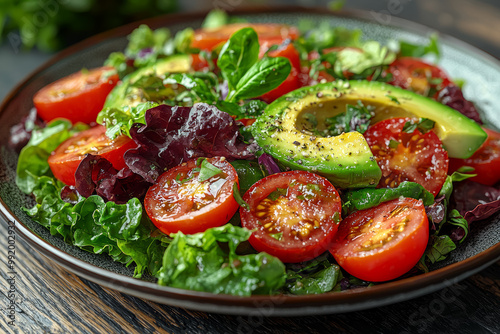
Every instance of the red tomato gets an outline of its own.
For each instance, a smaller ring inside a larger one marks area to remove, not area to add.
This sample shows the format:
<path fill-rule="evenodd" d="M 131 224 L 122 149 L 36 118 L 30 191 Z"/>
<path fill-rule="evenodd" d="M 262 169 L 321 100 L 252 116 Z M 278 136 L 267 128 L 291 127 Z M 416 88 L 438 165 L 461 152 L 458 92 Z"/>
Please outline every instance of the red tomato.
<path fill-rule="evenodd" d="M 235 213 L 239 207 L 233 195 L 233 184 L 239 180 L 236 171 L 224 157 L 207 158 L 206 161 L 219 169 L 220 173 L 205 180 L 200 180 L 200 167 L 195 159 L 182 164 L 167 171 L 160 176 L 156 182 L 148 191 L 145 197 L 144 204 L 146 212 L 157 228 L 167 234 L 179 232 L 190 234 L 202 232 L 209 228 L 220 226 L 228 222 Z"/>
<path fill-rule="evenodd" d="M 389 83 L 396 86 L 412 91 L 425 96 L 433 96 L 443 88 L 450 84 L 451 81 L 445 72 L 441 69 L 433 65 L 427 63 L 417 58 L 407 57 L 403 57 L 395 60 L 388 68 L 388 72 L 392 74 L 392 79 Z"/>
<path fill-rule="evenodd" d="M 282 96 L 283 95 L 301 87 L 302 85 L 299 76 L 301 70 L 300 57 L 298 52 L 295 48 L 292 43 L 287 43 L 276 50 L 269 52 L 267 56 L 274 57 L 285 57 L 289 59 L 292 66 L 291 72 L 285 81 L 276 88 L 264 94 L 260 98 L 264 101 L 269 103 Z M 267 46 L 264 44 L 260 47 L 269 47 L 272 45 Z"/>
<path fill-rule="evenodd" d="M 435 133 L 431 131 L 423 134 L 416 128 L 412 133 L 403 132 L 404 124 L 413 120 L 409 118 L 393 118 L 381 121 L 369 127 L 364 135 L 378 164 L 382 171 L 382 177 L 379 183 L 378 187 L 397 187 L 402 181 L 412 181 L 420 184 L 426 189 L 434 195 L 438 194 L 447 176 L 448 166 L 449 161 L 447 153 L 442 147 L 442 143 Z"/>
<path fill-rule="evenodd" d="M 258 251 L 263 251 L 277 257 L 284 262 L 291 263 L 300 262 L 312 259 L 318 256 L 328 249 L 329 245 L 337 230 L 341 209 L 341 200 L 334 186 L 325 178 L 309 172 L 301 171 L 291 171 L 271 175 L 256 182 L 245 194 L 242 198 L 249 204 L 249 210 L 241 208 L 240 211 L 242 226 L 254 231 L 249 239 L 250 244 Z"/>
<path fill-rule="evenodd" d="M 418 263 L 426 248 L 429 236 L 429 227 L 428 220 L 422 201 L 409 198 L 402 198 L 383 203 L 376 207 L 355 212 L 342 221 L 335 237 L 330 251 L 340 266 L 355 277 L 363 280 L 377 282 L 395 279 L 407 272 Z"/>
<path fill-rule="evenodd" d="M 263 44 L 264 41 L 268 41 L 274 44 L 280 44 L 287 39 L 296 39 L 299 35 L 298 29 L 296 27 L 280 24 L 263 24 L 235 23 L 212 29 L 206 28 L 196 30 L 191 46 L 192 48 L 196 48 L 204 50 L 211 50 L 218 45 L 228 40 L 233 33 L 245 27 L 250 27 L 254 29 L 258 35 L 260 44 Z"/>
<path fill-rule="evenodd" d="M 488 135 L 487 139 L 479 149 L 468 159 L 460 159 L 450 158 L 450 172 L 455 171 L 461 167 L 465 166 L 474 167 L 474 173 L 478 175 L 470 179 L 470 180 L 487 185 L 493 185 L 500 180 L 500 133 L 487 128 L 483 128 Z"/>
<path fill-rule="evenodd" d="M 124 135 L 118 137 L 113 140 L 109 139 L 105 134 L 106 128 L 100 124 L 94 127 L 83 131 L 66 140 L 58 146 L 48 159 L 48 163 L 55 177 L 61 181 L 68 185 L 75 185 L 75 179 L 74 175 L 78 166 L 87 153 L 95 155 L 99 155 L 112 163 L 113 167 L 119 170 L 125 167 L 123 155 L 128 149 L 137 147 L 136 143 L 131 139 Z"/>
<path fill-rule="evenodd" d="M 65 118 L 74 123 L 79 122 L 83 122 L 88 124 L 95 122 L 97 115 L 102 109 L 107 96 L 117 83 L 119 79 L 118 75 L 113 67 L 102 67 L 87 71 L 83 70 L 56 81 L 46 86 L 36 93 L 33 99 L 34 104 L 40 117 L 46 121 L 49 121 L 56 118 Z"/>

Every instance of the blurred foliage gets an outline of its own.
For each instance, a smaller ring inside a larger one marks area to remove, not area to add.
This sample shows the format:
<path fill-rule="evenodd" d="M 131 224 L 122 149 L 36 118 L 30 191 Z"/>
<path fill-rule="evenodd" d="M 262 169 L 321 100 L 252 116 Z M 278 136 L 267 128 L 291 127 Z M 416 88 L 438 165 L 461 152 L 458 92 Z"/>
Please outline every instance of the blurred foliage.
<path fill-rule="evenodd" d="M 0 36 L 3 42 L 8 42 L 16 49 L 29 49 L 36 47 L 44 51 L 55 51 L 92 35 L 127 23 L 146 18 L 176 11 L 177 7 L 177 0 L 107 0 L 103 1 L 93 0 L 0 0 Z"/>

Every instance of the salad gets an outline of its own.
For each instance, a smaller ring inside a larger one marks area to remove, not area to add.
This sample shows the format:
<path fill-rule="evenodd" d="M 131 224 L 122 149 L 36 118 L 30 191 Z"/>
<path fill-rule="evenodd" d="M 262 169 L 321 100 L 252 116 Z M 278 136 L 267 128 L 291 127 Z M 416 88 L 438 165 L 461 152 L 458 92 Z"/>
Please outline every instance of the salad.
<path fill-rule="evenodd" d="M 361 31 L 304 21 L 294 25 L 249 23 L 220 11 L 212 11 L 199 29 L 188 28 L 173 34 L 167 29 L 152 30 L 143 24 L 131 33 L 126 50 L 111 53 L 101 68 L 85 69 L 46 86 L 33 96 L 34 109 L 11 132 L 11 145 L 19 150 L 16 184 L 22 191 L 33 196 L 37 204 L 24 210 L 36 221 L 72 245 L 134 267 L 134 277 L 152 279 L 162 285 L 185 289 L 245 296 L 256 294 L 316 294 L 364 287 L 428 271 L 430 266 L 444 259 L 466 239 L 472 222 L 485 219 L 500 210 L 499 174 L 494 172 L 500 167 L 500 133 L 482 123 L 480 112 L 462 95 L 462 81 L 454 79 L 428 59 L 440 57 L 436 36 L 431 36 L 428 45 L 414 45 L 401 40 L 393 48 L 363 38 Z"/>

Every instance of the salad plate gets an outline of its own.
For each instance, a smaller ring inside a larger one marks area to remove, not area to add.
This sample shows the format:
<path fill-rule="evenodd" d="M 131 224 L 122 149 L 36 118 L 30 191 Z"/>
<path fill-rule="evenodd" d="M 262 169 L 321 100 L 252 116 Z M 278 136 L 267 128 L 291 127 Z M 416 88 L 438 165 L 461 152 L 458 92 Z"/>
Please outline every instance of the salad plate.
<path fill-rule="evenodd" d="M 100 67 L 111 52 L 123 50 L 127 44 L 127 35 L 140 24 L 144 23 L 153 28 L 167 27 L 173 32 L 189 27 L 198 28 L 207 13 L 169 15 L 131 24 L 90 38 L 59 53 L 12 90 L 0 107 L 0 218 L 6 223 L 15 224 L 17 232 L 36 250 L 75 274 L 106 287 L 128 294 L 160 303 L 196 310 L 229 314 L 259 314 L 269 316 L 285 316 L 336 313 L 355 311 L 391 304 L 410 299 L 442 289 L 478 272 L 500 259 L 500 228 L 498 215 L 472 225 L 469 237 L 445 260 L 430 268 L 430 272 L 368 287 L 346 291 L 302 296 L 283 295 L 242 297 L 185 290 L 157 285 L 152 278 L 133 279 L 134 269 L 115 262 L 109 256 L 91 254 L 67 244 L 60 238 L 51 235 L 49 231 L 31 219 L 21 208 L 33 206 L 34 200 L 20 191 L 15 184 L 17 154 L 9 145 L 9 129 L 20 121 L 33 108 L 32 97 L 39 89 L 52 82 L 84 68 Z M 500 61 L 493 57 L 467 44 L 448 36 L 438 35 L 442 56 L 439 64 L 454 77 L 465 80 L 464 95 L 478 106 L 484 120 L 493 127 L 500 128 L 500 116 L 497 106 L 497 96 L 500 91 Z M 389 26 L 375 22 L 369 12 L 355 11 L 330 13 L 322 9 L 292 8 L 288 7 L 262 10 L 255 9 L 232 12 L 252 22 L 297 24 L 302 19 L 328 22 L 334 26 L 341 26 L 351 29 L 361 29 L 365 38 L 388 44 L 392 41 L 404 40 L 413 43 L 425 43 L 434 31 L 419 25 L 393 17 Z"/>

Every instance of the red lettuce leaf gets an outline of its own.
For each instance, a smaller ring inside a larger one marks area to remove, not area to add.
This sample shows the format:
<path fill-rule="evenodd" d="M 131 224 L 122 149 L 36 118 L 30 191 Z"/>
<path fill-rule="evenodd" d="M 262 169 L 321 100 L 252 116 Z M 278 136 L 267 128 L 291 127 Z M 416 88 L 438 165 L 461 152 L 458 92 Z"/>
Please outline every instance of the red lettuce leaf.
<path fill-rule="evenodd" d="M 108 160 L 99 156 L 88 154 L 80 163 L 75 173 L 76 189 L 81 196 L 88 197 L 95 193 L 103 198 L 107 201 L 112 201 L 118 204 L 124 204 L 133 197 L 142 198 L 151 184 L 145 181 L 141 176 L 134 173 L 127 167 L 117 171 Z"/>
<path fill-rule="evenodd" d="M 245 143 L 239 131 L 239 127 L 230 115 L 219 110 L 214 106 L 199 102 L 192 107 L 182 107 L 163 105 L 147 110 L 145 117 L 146 124 L 134 124 L 130 131 L 131 136 L 139 146 L 126 152 L 124 156 L 126 164 L 134 173 L 138 174 L 152 184 L 165 171 L 193 158 L 204 157 L 223 156 L 229 159 L 244 159 L 249 160 L 255 158 L 255 153 L 258 149 L 258 145 L 254 143 L 250 144 Z"/>
<path fill-rule="evenodd" d="M 469 224 L 474 221 L 485 219 L 500 211 L 500 190 L 494 187 L 484 185 L 471 181 L 463 181 L 454 186 L 453 196 L 455 207 Z"/>

